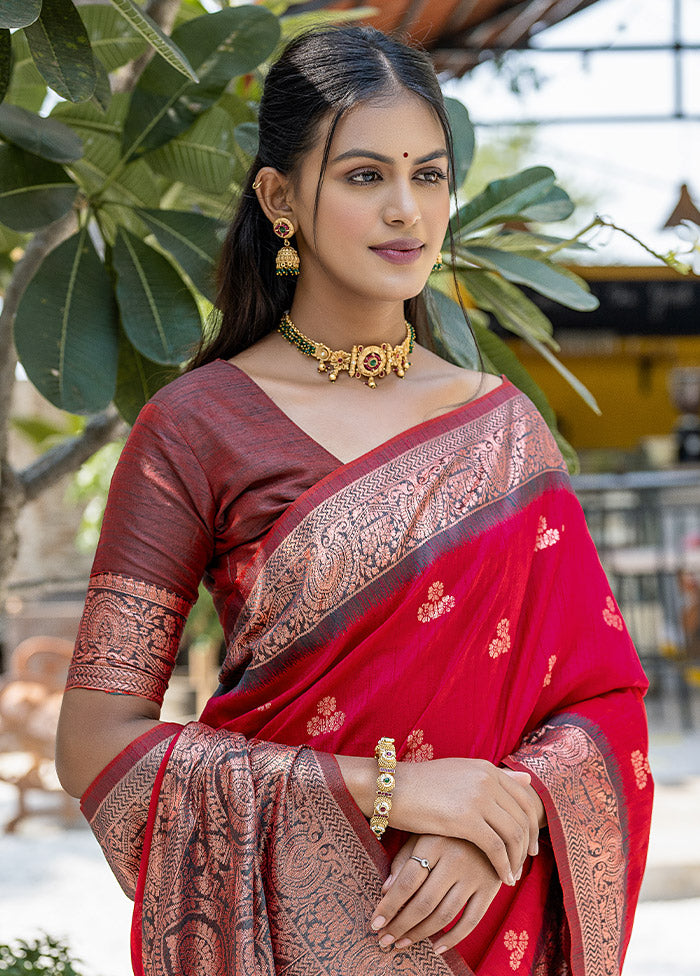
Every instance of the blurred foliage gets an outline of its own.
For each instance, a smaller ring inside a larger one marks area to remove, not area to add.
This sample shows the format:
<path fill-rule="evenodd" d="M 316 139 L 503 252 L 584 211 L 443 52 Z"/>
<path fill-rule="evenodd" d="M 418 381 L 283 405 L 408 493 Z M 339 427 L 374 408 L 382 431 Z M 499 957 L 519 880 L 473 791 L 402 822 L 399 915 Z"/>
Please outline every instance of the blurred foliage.
<path fill-rule="evenodd" d="M 84 968 L 75 969 L 81 962 L 74 957 L 68 945 L 62 940 L 53 938 L 45 933 L 30 940 L 19 939 L 9 944 L 0 943 L 0 972 L 9 976 L 83 976 Z"/>
<path fill-rule="evenodd" d="M 89 553 L 94 551 L 98 541 L 104 513 L 110 481 L 123 447 L 124 438 L 109 443 L 94 453 L 90 459 L 84 463 L 73 477 L 66 491 L 66 499 L 69 503 L 80 505 L 83 510 L 75 541 L 79 551 Z"/>

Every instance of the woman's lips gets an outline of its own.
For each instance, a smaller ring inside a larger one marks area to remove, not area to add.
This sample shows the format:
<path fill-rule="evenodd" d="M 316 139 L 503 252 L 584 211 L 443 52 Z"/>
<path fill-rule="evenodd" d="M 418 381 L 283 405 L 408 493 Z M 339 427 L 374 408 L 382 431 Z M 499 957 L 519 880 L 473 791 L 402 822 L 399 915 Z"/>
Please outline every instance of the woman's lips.
<path fill-rule="evenodd" d="M 416 240 L 398 240 L 396 241 L 391 241 L 369 248 L 375 253 L 390 263 L 395 264 L 409 264 L 415 262 L 422 254 L 424 244 Z"/>

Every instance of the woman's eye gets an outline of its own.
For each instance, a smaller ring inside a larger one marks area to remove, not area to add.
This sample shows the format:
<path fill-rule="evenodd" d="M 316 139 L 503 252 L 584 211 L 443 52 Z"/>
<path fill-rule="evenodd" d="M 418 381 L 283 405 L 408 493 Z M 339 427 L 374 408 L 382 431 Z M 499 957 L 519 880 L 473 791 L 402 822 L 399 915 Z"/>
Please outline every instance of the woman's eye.
<path fill-rule="evenodd" d="M 448 178 L 447 177 L 446 173 L 441 170 L 436 169 L 432 170 L 424 171 L 418 174 L 419 178 L 425 182 L 436 184 Z"/>
<path fill-rule="evenodd" d="M 349 182 L 357 184 L 369 184 L 381 178 L 379 173 L 374 170 L 364 170 L 366 171 L 357 172 L 350 175 Z"/>

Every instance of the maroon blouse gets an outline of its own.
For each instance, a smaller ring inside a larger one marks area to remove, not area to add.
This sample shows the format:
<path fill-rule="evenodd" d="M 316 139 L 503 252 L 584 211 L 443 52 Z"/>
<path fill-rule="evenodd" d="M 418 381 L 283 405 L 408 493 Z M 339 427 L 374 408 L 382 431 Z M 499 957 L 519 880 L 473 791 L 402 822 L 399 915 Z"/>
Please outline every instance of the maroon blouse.
<path fill-rule="evenodd" d="M 202 580 L 211 592 L 225 633 L 241 609 L 236 581 L 264 535 L 292 501 L 342 463 L 290 420 L 245 372 L 221 359 L 182 376 L 158 392 L 144 407 L 132 428 L 113 477 L 68 686 L 142 695 L 161 703 L 173 665 L 182 628 Z"/>

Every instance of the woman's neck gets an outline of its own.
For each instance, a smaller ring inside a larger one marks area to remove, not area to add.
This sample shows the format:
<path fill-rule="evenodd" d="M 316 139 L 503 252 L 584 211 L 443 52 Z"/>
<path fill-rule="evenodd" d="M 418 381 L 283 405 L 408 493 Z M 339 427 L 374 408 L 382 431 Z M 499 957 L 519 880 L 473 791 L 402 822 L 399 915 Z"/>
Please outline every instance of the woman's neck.
<path fill-rule="evenodd" d="M 290 316 L 295 326 L 312 340 L 324 343 L 334 349 L 351 349 L 354 344 L 372 345 L 387 342 L 394 345 L 402 342 L 406 335 L 403 301 L 380 301 L 368 299 L 363 296 L 344 296 L 342 301 L 336 297 L 313 294 L 299 281 L 290 312 Z"/>

